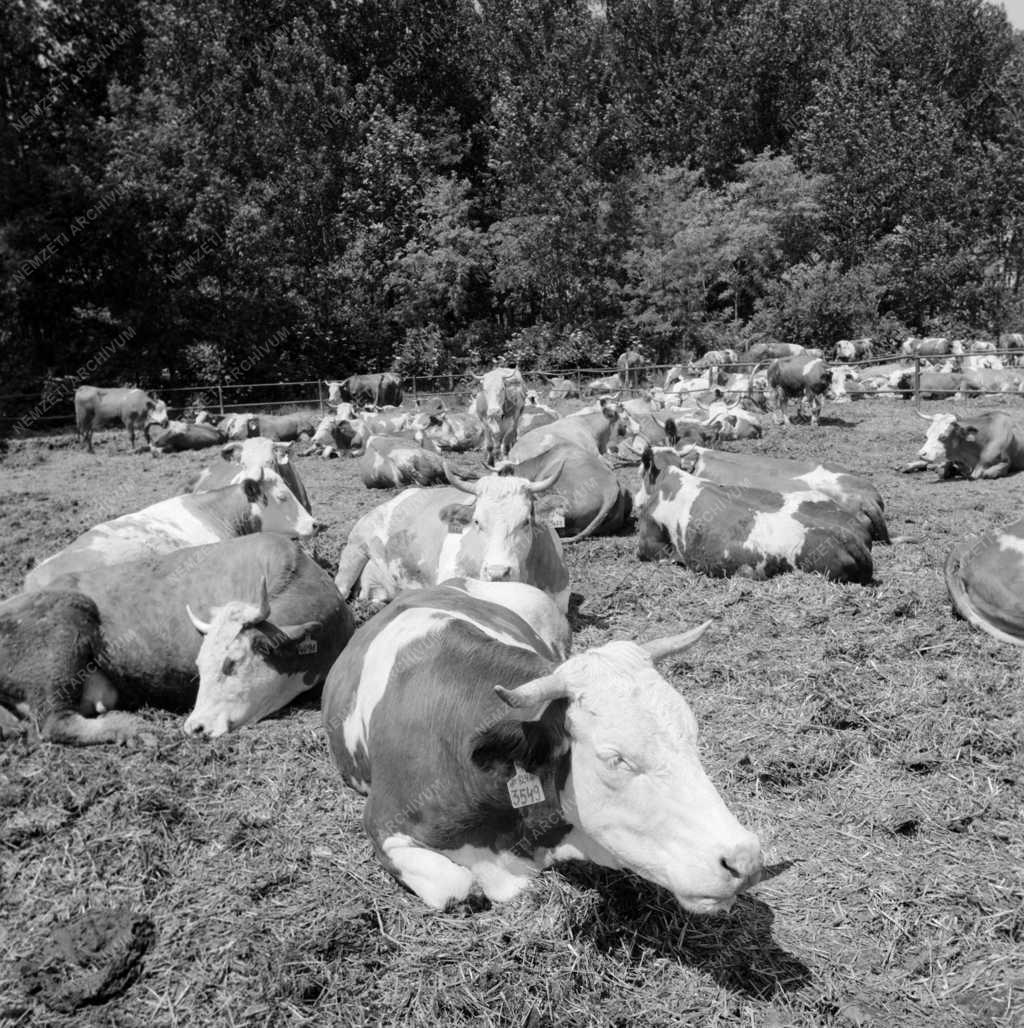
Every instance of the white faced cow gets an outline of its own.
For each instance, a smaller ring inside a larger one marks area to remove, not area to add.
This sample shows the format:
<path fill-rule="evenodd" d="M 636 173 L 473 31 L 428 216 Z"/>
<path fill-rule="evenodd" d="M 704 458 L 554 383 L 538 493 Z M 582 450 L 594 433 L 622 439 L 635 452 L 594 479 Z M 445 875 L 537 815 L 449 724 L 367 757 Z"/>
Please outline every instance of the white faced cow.
<path fill-rule="evenodd" d="M 707 914 L 729 910 L 737 895 L 759 880 L 763 863 L 759 842 L 733 816 L 703 769 L 697 747 L 697 723 L 687 703 L 656 669 L 654 662 L 686 651 L 708 627 L 645 643 L 619 640 L 560 661 L 528 622 L 502 606 L 441 588 L 405 595 L 360 628 L 331 671 L 324 689 L 323 718 L 331 754 L 346 784 L 367 795 L 364 823 L 381 864 L 428 905 L 440 909 L 479 890 L 493 902 L 507 902 L 527 888 L 538 870 L 563 860 L 588 860 L 607 867 L 627 869 L 667 889 L 686 910 Z"/>
<path fill-rule="evenodd" d="M 568 608 L 569 578 L 564 564 L 561 545 L 551 525 L 535 512 L 534 497 L 552 485 L 560 468 L 548 480 L 533 482 L 512 476 L 492 475 L 468 482 L 448 472 L 452 488 L 409 489 L 357 520 L 341 555 L 335 584 L 346 598 L 358 584 L 360 597 L 375 603 L 388 602 L 404 589 L 420 589 L 456 576 L 495 581 L 516 581 L 534 585 L 550 594 L 563 612 Z"/>
<path fill-rule="evenodd" d="M 918 454 L 918 460 L 905 467 L 904 471 L 922 470 L 935 463 L 940 478 L 946 479 L 958 475 L 972 479 L 1002 477 L 1024 469 L 1024 431 L 1003 411 L 990 411 L 963 418 L 953 413 L 918 414 L 930 423 L 925 442 Z"/>
<path fill-rule="evenodd" d="M 519 420 L 525 403 L 526 391 L 525 383 L 518 369 L 499 367 L 479 377 L 480 387 L 475 403 L 475 413 L 483 424 L 486 461 L 492 467 L 500 456 L 506 456 L 516 440 Z"/>
<path fill-rule="evenodd" d="M 127 711 L 146 705 L 184 711 L 195 705 L 184 727 L 187 734 L 214 737 L 253 722 L 288 703 L 297 694 L 319 684 L 353 632 L 353 619 L 330 578 L 294 541 L 277 534 L 263 533 L 60 577 L 47 590 L 22 594 L 0 605 L 0 698 L 12 700 L 41 722 L 44 739 L 79 744 L 128 741 L 148 726 Z"/>
<path fill-rule="evenodd" d="M 96 526 L 57 553 L 40 562 L 25 578 L 25 590 L 45 589 L 59 575 L 110 565 L 262 531 L 273 532 L 310 539 L 314 532 L 314 520 L 276 473 L 261 468 L 256 476 L 211 492 L 178 496 Z"/>

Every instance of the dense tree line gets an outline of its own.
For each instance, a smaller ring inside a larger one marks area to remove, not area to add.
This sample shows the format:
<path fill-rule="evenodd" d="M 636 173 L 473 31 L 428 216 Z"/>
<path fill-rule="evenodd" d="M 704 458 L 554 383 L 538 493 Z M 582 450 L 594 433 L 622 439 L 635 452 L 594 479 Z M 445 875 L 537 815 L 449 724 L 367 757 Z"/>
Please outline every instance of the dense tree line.
<path fill-rule="evenodd" d="M 561 0 L 87 0 L 71 5 L 15 0 L 0 10 L 0 296 L 3 393 L 36 388 L 46 372 L 69 373 L 112 338 L 129 339 L 94 377 L 102 381 L 216 380 L 271 338 L 262 373 L 282 378 L 386 368 L 423 374 L 499 357 L 552 367 L 604 363 L 636 336 L 656 358 L 764 336 L 819 345 L 843 336 L 945 331 L 985 333 L 1024 329 L 1024 45 L 998 8 L 980 0 Z"/>

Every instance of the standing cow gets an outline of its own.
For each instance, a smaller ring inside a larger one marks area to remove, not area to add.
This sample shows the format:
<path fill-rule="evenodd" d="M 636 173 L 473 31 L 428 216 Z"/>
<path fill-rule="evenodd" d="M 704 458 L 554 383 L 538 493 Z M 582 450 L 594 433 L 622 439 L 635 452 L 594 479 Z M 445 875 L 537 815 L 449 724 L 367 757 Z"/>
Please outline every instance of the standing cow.
<path fill-rule="evenodd" d="M 874 355 L 874 344 L 870 338 L 865 337 L 852 340 L 840 340 L 836 343 L 835 352 L 836 359 L 840 361 L 849 361 L 865 359 L 871 359 Z"/>
<path fill-rule="evenodd" d="M 824 359 L 799 355 L 775 360 L 768 368 L 767 379 L 769 394 L 772 398 L 773 412 L 776 422 L 790 425 L 787 409 L 788 400 L 794 398 L 804 398 L 810 407 L 810 418 L 812 426 L 818 425 L 824 395 L 831 386 L 832 373 Z"/>
<path fill-rule="evenodd" d="M 116 388 L 106 389 L 82 384 L 76 389 L 74 399 L 77 435 L 84 440 L 89 453 L 93 453 L 92 432 L 118 422 L 129 431 L 130 448 L 134 450 L 136 429 L 140 428 L 149 444 L 149 429 L 150 425 L 167 426 L 169 420 L 165 403 L 136 388 Z"/>
<path fill-rule="evenodd" d="M 646 370 L 649 363 L 643 354 L 635 350 L 629 349 L 622 353 L 618 358 L 616 363 L 618 380 L 622 388 L 631 389 L 639 388 L 647 374 Z"/>
<path fill-rule="evenodd" d="M 484 444 L 487 464 L 493 467 L 499 456 L 506 456 L 517 439 L 519 419 L 525 405 L 526 389 L 525 383 L 519 370 L 500 366 L 481 376 L 477 376 L 480 386 L 473 409 L 484 426 Z"/>

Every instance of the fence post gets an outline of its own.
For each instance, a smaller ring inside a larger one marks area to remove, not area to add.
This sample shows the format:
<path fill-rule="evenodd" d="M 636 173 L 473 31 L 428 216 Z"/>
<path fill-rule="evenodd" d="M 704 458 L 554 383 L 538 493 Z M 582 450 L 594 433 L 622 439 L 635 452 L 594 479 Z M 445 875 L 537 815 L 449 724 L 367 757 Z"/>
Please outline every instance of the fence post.
<path fill-rule="evenodd" d="M 222 387 L 220 383 L 218 383 L 216 389 L 217 387 L 218 403 L 218 410 L 220 415 L 224 415 L 224 407 L 223 400 Z"/>
<path fill-rule="evenodd" d="M 322 417 L 325 412 L 325 404 L 323 395 L 322 380 L 318 378 L 316 381 L 317 389 L 317 397 L 321 415 Z"/>
<path fill-rule="evenodd" d="M 918 411 L 920 408 L 920 374 L 921 370 L 920 355 L 915 353 L 914 360 L 914 376 L 913 380 L 914 384 L 914 401 Z"/>
<path fill-rule="evenodd" d="M 582 390 L 582 372 L 578 367 L 576 370 L 576 376 L 577 392 L 578 396 L 582 398 L 583 393 Z"/>

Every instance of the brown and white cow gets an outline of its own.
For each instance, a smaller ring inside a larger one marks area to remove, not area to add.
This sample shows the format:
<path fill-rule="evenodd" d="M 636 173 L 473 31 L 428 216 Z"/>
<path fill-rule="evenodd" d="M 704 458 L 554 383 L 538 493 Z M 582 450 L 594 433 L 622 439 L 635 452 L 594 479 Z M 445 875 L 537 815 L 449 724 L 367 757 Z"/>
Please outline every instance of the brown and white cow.
<path fill-rule="evenodd" d="M 18 595 L 0 606 L 0 703 L 21 709 L 41 722 L 44 739 L 79 744 L 126 741 L 152 725 L 127 712 L 145 705 L 184 711 L 194 707 L 184 726 L 187 734 L 214 737 L 253 722 L 285 705 L 299 693 L 320 684 L 354 630 L 353 619 L 329 576 L 293 541 L 282 535 L 263 533 L 61 576 L 46 590 Z"/>
<path fill-rule="evenodd" d="M 77 435 L 85 442 L 88 452 L 93 453 L 92 432 L 118 422 L 128 430 L 130 447 L 134 450 L 136 429 L 141 429 L 148 445 L 150 425 L 167 426 L 169 419 L 165 403 L 136 388 L 102 388 L 86 385 L 77 387 L 74 396 Z"/>
<path fill-rule="evenodd" d="M 708 627 L 649 642 L 616 641 L 562 660 L 545 645 L 531 625 L 504 607 L 442 588 L 407 594 L 361 627 L 333 668 L 324 689 L 323 719 L 331 754 L 346 784 L 367 796 L 364 823 L 379 860 L 387 870 L 431 907 L 442 909 L 478 890 L 493 902 L 507 902 L 528 887 L 537 871 L 563 860 L 585 860 L 633 872 L 669 890 L 680 905 L 695 913 L 720 913 L 761 876 L 762 858 L 758 839 L 738 823 L 703 770 L 697 748 L 697 724 L 683 697 L 656 671 L 655 662 L 685 652 Z"/>
<path fill-rule="evenodd" d="M 621 388 L 635 389 L 640 387 L 647 375 L 647 369 L 650 363 L 643 354 L 633 349 L 628 349 L 619 356 L 616 363 L 618 380 Z"/>
<path fill-rule="evenodd" d="M 221 449 L 222 460 L 204 468 L 187 485 L 183 492 L 190 493 L 205 493 L 251 478 L 258 479 L 261 467 L 280 476 L 283 481 L 306 511 L 312 512 L 308 494 L 294 463 L 290 458 L 291 443 L 283 443 L 260 437 L 254 437 L 243 441 L 228 442 Z"/>
<path fill-rule="evenodd" d="M 925 442 L 918 454 L 918 459 L 905 467 L 904 471 L 923 470 L 934 463 L 941 479 L 947 479 L 958 475 L 970 479 L 999 478 L 1024 469 L 1024 431 L 1003 411 L 989 411 L 963 418 L 953 413 L 917 414 L 930 423 Z"/>
<path fill-rule="evenodd" d="M 868 359 L 874 356 L 874 343 L 869 337 L 863 337 L 858 339 L 837 341 L 835 348 L 835 356 L 837 361 L 848 361 Z"/>
<path fill-rule="evenodd" d="M 964 352 L 963 340 L 950 340 L 944 337 L 909 337 L 901 344 L 901 352 L 907 356 L 935 357 L 940 356 L 962 356 Z"/>
<path fill-rule="evenodd" d="M 322 418 L 319 410 L 307 410 L 281 415 L 258 414 L 249 418 L 247 424 L 247 437 L 259 436 L 276 441 L 291 442 L 298 440 L 302 435 L 313 436 Z"/>
<path fill-rule="evenodd" d="M 446 479 L 443 460 L 434 443 L 420 431 L 414 433 L 408 432 L 392 435 L 371 435 L 366 440 L 362 454 L 359 459 L 359 471 L 362 482 L 368 488 L 402 488 L 413 485 L 426 486 L 445 483 Z"/>
<path fill-rule="evenodd" d="M 163 454 L 199 450 L 223 444 L 226 438 L 218 428 L 206 423 L 190 423 L 172 420 L 167 426 L 154 437 L 150 443 L 150 452 L 155 456 Z"/>
<path fill-rule="evenodd" d="M 256 475 L 215 491 L 177 496 L 96 526 L 57 553 L 41 561 L 25 577 L 25 590 L 45 589 L 59 575 L 130 561 L 152 554 L 160 554 L 258 532 L 277 532 L 305 539 L 313 537 L 315 526 L 313 519 L 278 475 L 262 467 Z"/>
<path fill-rule="evenodd" d="M 861 517 L 844 509 L 823 493 L 810 490 L 784 493 L 742 485 L 721 486 L 688 473 L 671 464 L 660 466 L 649 449 L 643 456 L 645 504 L 638 514 L 639 555 L 641 560 L 670 559 L 712 577 L 744 576 L 760 580 L 798 569 L 821 574 L 836 581 L 869 583 L 873 577 L 870 525 Z"/>
<path fill-rule="evenodd" d="M 564 564 L 561 544 L 551 524 L 537 512 L 534 498 L 552 486 L 557 476 L 534 482 L 513 476 L 490 475 L 468 482 L 448 472 L 452 487 L 429 489 L 410 488 L 358 519 L 340 556 L 336 585 L 345 598 L 358 586 L 359 597 L 380 604 L 391 600 L 404 589 L 420 589 L 457 576 L 491 581 L 518 581 L 533 585 L 550 594 L 564 612 L 568 607 L 569 577 Z"/>
<path fill-rule="evenodd" d="M 790 424 L 787 409 L 788 400 L 801 397 L 809 406 L 812 427 L 818 424 L 823 398 L 831 385 L 832 373 L 824 359 L 798 355 L 773 361 L 767 371 L 767 385 L 772 398 L 773 414 L 777 422 Z"/>
<path fill-rule="evenodd" d="M 526 389 L 525 383 L 518 369 L 498 367 L 477 378 L 480 386 L 475 402 L 474 411 L 484 426 L 484 445 L 487 464 L 493 466 L 499 457 L 506 456 L 516 441 L 519 421 L 525 403 Z"/>
<path fill-rule="evenodd" d="M 945 581 L 955 611 L 972 625 L 999 640 L 1017 646 L 1024 646 L 1024 518 L 1007 525 L 991 529 L 980 536 L 969 535 L 952 549 L 945 563 Z"/>
<path fill-rule="evenodd" d="M 749 363 L 758 363 L 800 355 L 806 352 L 805 348 L 799 344 L 792 344 L 777 342 L 760 342 L 752 345 L 743 356 L 745 361 Z"/>
<path fill-rule="evenodd" d="M 517 442 L 507 456 L 514 463 L 520 463 L 538 456 L 559 443 L 569 443 L 581 449 L 598 454 L 605 453 L 613 437 L 626 436 L 639 432 L 639 425 L 622 404 L 602 398 L 596 407 L 586 408 L 542 427 Z"/>

